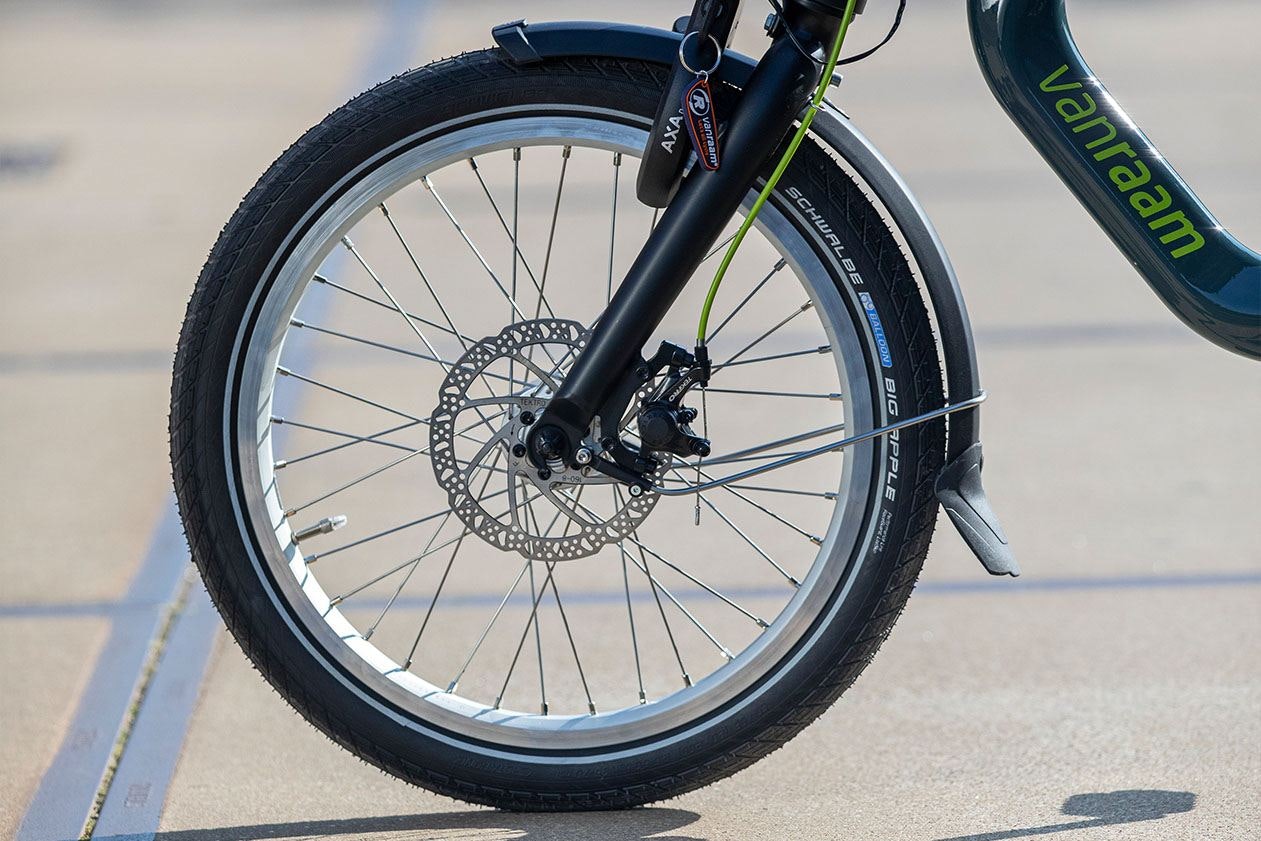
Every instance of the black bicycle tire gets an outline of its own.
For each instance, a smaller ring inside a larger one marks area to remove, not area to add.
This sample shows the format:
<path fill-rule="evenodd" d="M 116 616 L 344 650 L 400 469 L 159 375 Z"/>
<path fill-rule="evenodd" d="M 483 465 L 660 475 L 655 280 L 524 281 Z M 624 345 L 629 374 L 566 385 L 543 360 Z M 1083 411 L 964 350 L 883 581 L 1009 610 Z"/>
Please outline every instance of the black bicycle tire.
<path fill-rule="evenodd" d="M 223 457 L 222 392 L 231 377 L 225 345 L 237 333 L 261 273 L 296 215 L 372 151 L 471 106 L 487 111 L 560 98 L 572 105 L 618 106 L 650 117 L 669 68 L 628 60 L 577 58 L 519 67 L 495 49 L 456 57 L 395 77 L 338 109 L 284 153 L 250 192 L 218 238 L 191 298 L 175 364 L 170 429 L 175 488 L 192 554 L 215 603 L 242 650 L 277 691 L 309 721 L 360 758 L 418 786 L 468 801 L 517 810 L 564 810 L 629 807 L 681 794 L 732 774 L 781 746 L 828 708 L 862 672 L 900 613 L 921 569 L 938 509 L 932 486 L 942 461 L 945 427 L 938 421 L 902 433 L 903 499 L 885 530 L 884 549 L 862 560 L 834 627 L 820 629 L 820 641 L 791 666 L 793 679 L 780 682 L 764 703 L 675 748 L 585 766 L 580 775 L 487 757 L 404 727 L 351 692 L 292 626 L 249 563 L 225 489 L 233 480 Z M 816 144 L 805 143 L 784 182 L 809 196 L 847 238 L 883 321 L 895 364 L 888 372 L 918 412 L 942 405 L 941 374 L 929 320 L 909 265 L 880 213 L 853 180 Z M 839 278 L 845 274 L 823 237 L 799 216 Z M 792 216 L 795 203 L 780 191 L 771 200 Z"/>

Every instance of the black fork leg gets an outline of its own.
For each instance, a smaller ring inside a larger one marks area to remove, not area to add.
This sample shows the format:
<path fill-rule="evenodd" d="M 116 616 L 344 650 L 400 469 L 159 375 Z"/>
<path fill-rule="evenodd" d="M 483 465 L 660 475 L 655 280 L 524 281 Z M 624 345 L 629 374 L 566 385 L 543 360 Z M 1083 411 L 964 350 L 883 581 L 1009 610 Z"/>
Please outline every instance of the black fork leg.
<path fill-rule="evenodd" d="M 638 360 L 643 347 L 740 204 L 766 160 L 782 140 L 817 82 L 820 68 L 782 36 L 775 41 L 759 63 L 727 125 L 723 141 L 723 166 L 713 173 L 695 167 L 659 221 L 595 329 L 590 342 L 531 431 L 530 448 L 537 465 L 558 457 L 569 463 L 602 404 Z M 810 41 L 827 43 L 839 26 L 840 20 L 806 13 L 802 22 L 810 24 Z"/>

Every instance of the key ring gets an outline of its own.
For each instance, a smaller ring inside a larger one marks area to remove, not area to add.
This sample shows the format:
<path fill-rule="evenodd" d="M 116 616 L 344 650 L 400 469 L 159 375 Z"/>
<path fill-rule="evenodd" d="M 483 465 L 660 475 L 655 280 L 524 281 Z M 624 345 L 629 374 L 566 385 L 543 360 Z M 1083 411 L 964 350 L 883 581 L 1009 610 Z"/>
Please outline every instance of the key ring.
<path fill-rule="evenodd" d="M 723 57 L 723 48 L 717 38 L 711 34 L 707 37 L 715 46 L 717 53 L 717 57 L 711 67 L 707 70 L 697 70 L 688 65 L 685 56 L 685 49 L 689 39 L 700 34 L 699 31 L 692 31 L 685 36 L 680 43 L 678 55 L 680 64 L 685 70 L 694 75 L 707 77 L 717 69 Z"/>

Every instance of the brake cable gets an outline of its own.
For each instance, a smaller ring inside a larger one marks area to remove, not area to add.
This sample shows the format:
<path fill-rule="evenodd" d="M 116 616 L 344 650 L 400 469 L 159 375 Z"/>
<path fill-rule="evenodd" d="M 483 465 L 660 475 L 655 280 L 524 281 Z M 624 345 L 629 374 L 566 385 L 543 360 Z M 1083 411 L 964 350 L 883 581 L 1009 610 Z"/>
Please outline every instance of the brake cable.
<path fill-rule="evenodd" d="M 818 86 L 789 145 L 764 186 L 729 246 L 716 272 L 701 311 L 697 335 L 698 357 L 708 358 L 704 351 L 710 313 L 719 288 L 736 253 L 760 212 L 794 157 L 823 101 L 837 65 L 852 63 L 868 57 L 890 41 L 900 26 L 907 0 L 901 0 L 893 25 L 883 40 L 867 51 L 840 62 L 839 55 L 850 24 L 854 17 L 857 0 L 847 0 L 840 28 L 823 67 Z M 803 48 L 789 28 L 785 25 L 785 31 L 797 49 L 817 63 L 815 58 Z M 769 0 L 779 15 L 783 19 L 783 9 L 777 0 Z"/>

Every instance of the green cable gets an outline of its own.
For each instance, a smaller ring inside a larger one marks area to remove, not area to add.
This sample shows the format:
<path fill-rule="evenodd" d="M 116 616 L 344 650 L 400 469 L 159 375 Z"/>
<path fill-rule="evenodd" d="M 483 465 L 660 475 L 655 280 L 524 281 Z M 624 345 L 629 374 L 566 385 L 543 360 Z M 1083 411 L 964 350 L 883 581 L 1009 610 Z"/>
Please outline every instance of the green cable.
<path fill-rule="evenodd" d="M 698 346 L 704 346 L 707 333 L 708 322 L 714 300 L 727 270 L 748 231 L 794 157 L 806 134 L 823 100 L 829 83 L 833 75 L 848 28 L 853 18 L 857 0 L 848 0 L 839 31 L 823 70 L 819 85 L 789 145 L 736 234 L 718 268 L 701 311 L 697 337 Z"/>

